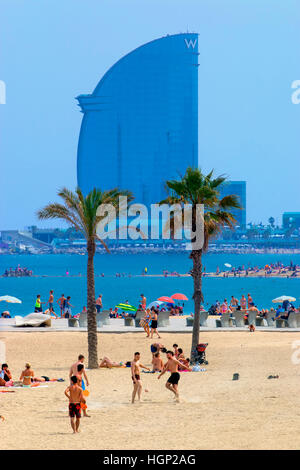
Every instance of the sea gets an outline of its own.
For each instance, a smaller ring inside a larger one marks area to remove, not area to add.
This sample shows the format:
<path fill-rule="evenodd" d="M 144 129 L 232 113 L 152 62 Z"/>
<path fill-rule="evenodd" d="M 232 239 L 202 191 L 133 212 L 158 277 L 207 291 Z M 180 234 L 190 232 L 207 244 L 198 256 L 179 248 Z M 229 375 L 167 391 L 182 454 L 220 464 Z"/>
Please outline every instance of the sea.
<path fill-rule="evenodd" d="M 193 312 L 193 281 L 191 277 L 154 277 L 162 274 L 164 270 L 175 271 L 181 274 L 188 273 L 192 266 L 188 253 L 153 253 L 127 254 L 120 253 L 116 254 L 95 254 L 95 282 L 96 296 L 103 294 L 103 303 L 105 310 L 126 301 L 137 307 L 142 293 L 147 297 L 147 304 L 161 296 L 170 296 L 175 293 L 183 293 L 189 298 L 184 303 L 184 311 L 187 315 Z M 71 254 L 52 254 L 48 255 L 0 255 L 0 274 L 4 273 L 6 268 L 25 267 L 33 271 L 33 277 L 7 278 L 0 278 L 0 295 L 10 295 L 20 299 L 23 304 L 9 304 L 3 301 L 0 305 L 0 311 L 9 310 L 12 316 L 19 315 L 24 316 L 34 311 L 36 295 L 40 294 L 43 302 L 48 301 L 50 289 L 54 290 L 55 305 L 57 300 L 62 294 L 71 296 L 72 313 L 77 314 L 86 304 L 86 272 L 87 256 Z M 241 295 L 250 293 L 258 308 L 271 308 L 273 298 L 283 295 L 289 295 L 296 298 L 296 305 L 300 306 L 300 279 L 285 278 L 209 278 L 203 277 L 204 306 L 207 308 L 217 300 L 230 299 L 231 294 L 240 299 Z M 204 255 L 203 262 L 207 272 L 215 272 L 218 268 L 226 271 L 225 262 L 235 267 L 261 267 L 267 264 L 280 262 L 287 266 L 290 262 L 300 265 L 300 254 L 221 254 L 209 253 Z M 148 276 L 141 276 L 146 267 Z M 117 277 L 115 273 L 120 273 L 122 277 Z"/>

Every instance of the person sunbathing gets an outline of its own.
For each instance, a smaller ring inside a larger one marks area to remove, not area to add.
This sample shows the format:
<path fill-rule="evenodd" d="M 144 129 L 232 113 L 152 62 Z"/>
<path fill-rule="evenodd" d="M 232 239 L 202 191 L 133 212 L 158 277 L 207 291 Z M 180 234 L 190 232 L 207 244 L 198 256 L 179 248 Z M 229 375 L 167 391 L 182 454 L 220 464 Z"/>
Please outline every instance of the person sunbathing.
<path fill-rule="evenodd" d="M 19 380 L 22 381 L 23 386 L 26 387 L 30 387 L 32 383 L 34 376 L 34 372 L 31 368 L 31 364 L 30 363 L 26 363 L 25 365 L 25 369 L 22 372 Z"/>
<path fill-rule="evenodd" d="M 4 364 L 2 364 L 0 375 L 0 386 L 11 386 L 13 385 L 12 376 L 11 372 L 9 371 L 8 366 L 5 362 Z"/>
<path fill-rule="evenodd" d="M 109 358 L 105 356 L 102 358 L 100 358 L 100 361 L 99 368 L 107 368 L 120 367 L 124 367 L 124 366 L 123 362 L 115 362 L 113 361 Z"/>
<path fill-rule="evenodd" d="M 26 387 L 30 387 L 34 384 L 51 381 L 51 382 L 56 381 L 63 381 L 63 379 L 50 379 L 49 377 L 45 376 L 39 377 L 35 377 L 34 372 L 31 368 L 31 364 L 26 362 L 25 367 L 25 368 L 22 372 L 19 380 L 22 382 L 22 386 Z"/>

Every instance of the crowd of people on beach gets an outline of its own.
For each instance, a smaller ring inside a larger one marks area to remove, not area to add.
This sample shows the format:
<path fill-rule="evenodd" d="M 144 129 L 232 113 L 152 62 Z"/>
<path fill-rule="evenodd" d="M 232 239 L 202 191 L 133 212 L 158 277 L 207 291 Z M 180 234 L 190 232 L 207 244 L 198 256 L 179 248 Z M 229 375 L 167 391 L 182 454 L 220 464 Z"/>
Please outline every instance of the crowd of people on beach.
<path fill-rule="evenodd" d="M 215 273 L 207 273 L 204 267 L 203 277 L 204 276 L 214 275 L 218 277 L 249 277 L 253 276 L 262 277 L 260 276 L 269 277 L 273 276 L 278 277 L 286 277 L 291 278 L 300 276 L 300 266 L 291 261 L 289 265 L 284 265 L 283 263 L 279 262 L 267 264 L 261 267 L 257 266 L 250 266 L 246 267 L 245 265 L 234 267 L 228 264 L 228 268 L 226 270 L 222 269 L 218 266 Z"/>
<path fill-rule="evenodd" d="M 269 311 L 268 309 L 259 310 L 257 306 L 256 306 L 250 293 L 247 293 L 247 299 L 243 293 L 240 300 L 233 296 L 232 295 L 229 304 L 226 298 L 222 303 L 217 300 L 210 308 L 208 311 L 210 315 L 222 315 L 226 313 L 234 314 L 234 310 L 240 310 L 245 312 L 244 318 L 247 319 L 249 311 L 255 311 L 258 317 L 265 318 Z M 274 311 L 274 315 L 273 320 L 281 319 L 288 320 L 290 313 L 298 311 L 297 309 L 287 298 L 275 309 L 271 309 Z M 204 310 L 203 305 L 200 309 Z"/>
<path fill-rule="evenodd" d="M 131 398 L 131 403 L 134 404 L 137 398 L 140 402 L 143 388 L 141 377 L 141 371 L 154 374 L 158 373 L 157 379 L 159 379 L 167 372 L 171 373 L 165 384 L 167 389 L 173 393 L 176 401 L 179 401 L 179 393 L 178 386 L 180 378 L 180 372 L 185 371 L 192 371 L 189 358 L 186 358 L 182 349 L 175 342 L 172 349 L 167 349 L 162 343 L 152 343 L 150 347 L 152 368 L 145 366 L 141 363 L 141 356 L 140 352 L 135 352 L 131 361 L 123 362 L 114 362 L 110 358 L 105 356 L 100 359 L 99 368 L 111 369 L 116 367 L 129 368 L 133 387 Z M 90 384 L 87 375 L 84 364 L 85 356 L 79 353 L 78 360 L 71 365 L 68 378 L 70 382 L 64 393 L 68 400 L 68 409 L 71 427 L 74 433 L 79 432 L 80 420 L 82 411 L 84 417 L 90 417 L 87 412 L 87 404 L 86 399 L 89 395 L 87 388 Z M 0 378 L 0 392 L 10 391 L 7 389 L 16 387 L 29 388 L 38 386 L 42 383 L 49 382 L 65 382 L 63 378 L 56 379 L 45 376 L 37 377 L 34 372 L 30 363 L 27 362 L 20 375 L 19 380 L 14 380 L 11 372 L 7 363 L 3 363 L 1 367 Z M 163 360 L 162 354 L 166 354 L 166 361 Z M 146 388 L 144 392 L 149 392 Z M 5 419 L 0 415 L 0 419 Z"/>
<path fill-rule="evenodd" d="M 3 277 L 24 277 L 31 276 L 33 275 L 33 271 L 25 267 L 21 267 L 19 264 L 17 267 L 13 269 L 11 266 L 10 268 L 5 270 L 3 274 Z"/>

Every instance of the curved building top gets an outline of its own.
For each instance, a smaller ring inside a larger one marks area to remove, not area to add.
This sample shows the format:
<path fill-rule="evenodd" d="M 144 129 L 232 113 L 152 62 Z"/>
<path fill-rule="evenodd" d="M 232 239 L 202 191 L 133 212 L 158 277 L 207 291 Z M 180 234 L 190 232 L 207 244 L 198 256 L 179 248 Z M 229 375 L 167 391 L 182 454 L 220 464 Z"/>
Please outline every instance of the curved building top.
<path fill-rule="evenodd" d="M 132 190 L 136 202 L 148 205 L 159 201 L 165 197 L 164 183 L 167 179 L 175 178 L 184 173 L 187 166 L 197 166 L 198 162 L 198 33 L 186 33 L 166 36 L 148 43 L 136 49 L 122 58 L 110 68 L 100 81 L 92 94 L 77 96 L 83 115 L 78 147 L 77 168 L 78 184 L 85 194 L 96 186 L 103 190 L 115 187 Z"/>

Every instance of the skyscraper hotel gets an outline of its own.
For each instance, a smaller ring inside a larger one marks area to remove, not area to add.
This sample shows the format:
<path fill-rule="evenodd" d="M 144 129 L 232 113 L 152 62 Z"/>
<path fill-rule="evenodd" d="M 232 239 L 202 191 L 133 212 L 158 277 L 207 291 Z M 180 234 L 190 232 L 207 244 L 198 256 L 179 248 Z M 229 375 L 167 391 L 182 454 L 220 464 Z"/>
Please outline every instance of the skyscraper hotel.
<path fill-rule="evenodd" d="M 101 79 L 92 94 L 81 95 L 77 97 L 83 116 L 78 147 L 77 170 L 78 184 L 85 194 L 96 186 L 104 190 L 116 187 L 134 192 L 135 202 L 148 205 L 159 201 L 166 196 L 164 185 L 166 179 L 177 178 L 185 172 L 187 166 L 198 167 L 198 34 L 186 33 L 166 36 L 142 45 L 123 57 L 111 67 Z"/>

